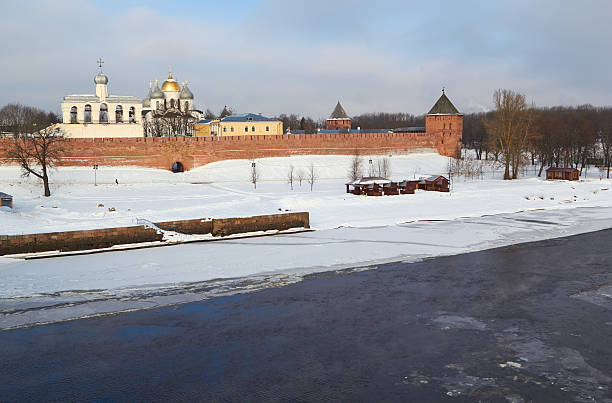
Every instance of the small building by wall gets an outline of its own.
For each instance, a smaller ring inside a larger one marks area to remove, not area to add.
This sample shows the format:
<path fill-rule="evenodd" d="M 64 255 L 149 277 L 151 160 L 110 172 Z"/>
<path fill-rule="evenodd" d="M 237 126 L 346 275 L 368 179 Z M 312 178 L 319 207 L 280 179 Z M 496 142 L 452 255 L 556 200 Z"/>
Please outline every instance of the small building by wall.
<path fill-rule="evenodd" d="M 230 115 L 221 119 L 205 120 L 198 121 L 194 126 L 195 137 L 224 136 L 244 136 L 283 135 L 283 125 L 282 121 L 260 115 L 258 114 L 248 113 L 240 115 Z"/>
<path fill-rule="evenodd" d="M 580 172 L 577 168 L 552 167 L 551 167 L 546 170 L 546 180 L 572 180 L 576 181 L 579 180 Z"/>

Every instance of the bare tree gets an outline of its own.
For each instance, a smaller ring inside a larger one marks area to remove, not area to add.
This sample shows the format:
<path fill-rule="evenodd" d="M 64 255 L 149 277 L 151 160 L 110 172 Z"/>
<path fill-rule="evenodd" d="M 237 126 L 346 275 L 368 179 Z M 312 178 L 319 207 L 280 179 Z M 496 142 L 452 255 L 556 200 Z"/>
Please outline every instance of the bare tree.
<path fill-rule="evenodd" d="M 390 161 L 388 157 L 377 158 L 376 168 L 375 166 L 376 173 L 375 177 L 376 176 L 387 178 L 391 175 L 391 166 Z"/>
<path fill-rule="evenodd" d="M 256 184 L 260 177 L 260 173 L 257 167 L 255 160 L 251 160 L 251 173 L 250 177 L 251 183 L 253 183 L 255 190 L 256 188 Z"/>
<path fill-rule="evenodd" d="M 287 183 L 289 183 L 291 188 L 292 191 L 293 189 L 293 185 L 295 177 L 295 169 L 293 165 L 290 165 L 287 175 Z"/>
<path fill-rule="evenodd" d="M 317 181 L 318 177 L 313 163 L 310 164 L 307 175 L 307 180 L 310 185 L 310 189 L 312 192 L 314 184 Z"/>
<path fill-rule="evenodd" d="M 51 194 L 49 186 L 49 179 L 48 175 L 49 171 L 61 157 L 64 152 L 63 134 L 58 129 L 47 129 L 31 134 L 19 134 L 14 137 L 12 146 L 9 150 L 9 158 L 15 159 L 22 169 L 22 175 L 26 177 L 32 175 L 42 180 L 44 189 L 44 196 L 49 197 Z"/>
<path fill-rule="evenodd" d="M 296 175 L 300 186 L 302 185 L 302 182 L 305 178 L 304 172 L 302 170 L 298 170 Z"/>
<path fill-rule="evenodd" d="M 351 164 L 348 171 L 348 179 L 351 181 L 355 181 L 361 179 L 363 175 L 363 162 L 362 158 L 356 150 L 355 153 L 352 160 L 351 159 Z"/>
<path fill-rule="evenodd" d="M 528 124 L 531 120 L 532 113 L 528 113 L 528 107 L 524 95 L 510 90 L 496 90 L 493 97 L 496 109 L 492 117 L 486 123 L 488 133 L 498 146 L 504 159 L 505 164 L 504 179 L 511 179 L 515 178 L 518 171 L 518 166 L 524 150 L 526 136 L 529 131 Z M 513 168 L 511 173 L 511 164 Z"/>

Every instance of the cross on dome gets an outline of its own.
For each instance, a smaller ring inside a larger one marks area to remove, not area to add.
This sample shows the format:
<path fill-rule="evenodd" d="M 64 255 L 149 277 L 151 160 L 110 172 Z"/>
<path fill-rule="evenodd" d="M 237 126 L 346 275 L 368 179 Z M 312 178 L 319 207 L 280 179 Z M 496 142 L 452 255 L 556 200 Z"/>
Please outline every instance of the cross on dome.
<path fill-rule="evenodd" d="M 102 66 L 102 65 L 104 62 L 102 58 L 100 57 L 97 61 L 98 66 L 99 66 L 101 72 Z"/>

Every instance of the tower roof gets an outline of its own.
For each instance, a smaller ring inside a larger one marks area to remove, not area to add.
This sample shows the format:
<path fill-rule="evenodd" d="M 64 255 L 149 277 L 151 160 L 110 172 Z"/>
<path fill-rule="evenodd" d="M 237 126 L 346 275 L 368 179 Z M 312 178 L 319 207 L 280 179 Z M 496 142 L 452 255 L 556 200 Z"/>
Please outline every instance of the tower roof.
<path fill-rule="evenodd" d="M 459 111 L 455 107 L 445 94 L 444 91 L 441 96 L 428 113 L 429 114 L 455 115 L 460 115 Z"/>
<path fill-rule="evenodd" d="M 345 111 L 341 105 L 339 101 L 338 102 L 336 106 L 330 116 L 329 119 L 350 119 L 350 118 Z"/>

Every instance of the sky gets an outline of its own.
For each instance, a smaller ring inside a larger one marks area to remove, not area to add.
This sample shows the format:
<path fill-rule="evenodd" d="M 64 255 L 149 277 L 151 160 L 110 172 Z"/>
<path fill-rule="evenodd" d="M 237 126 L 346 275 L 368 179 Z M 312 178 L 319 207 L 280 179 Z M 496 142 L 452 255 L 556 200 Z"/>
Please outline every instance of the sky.
<path fill-rule="evenodd" d="M 319 119 L 328 117 L 339 99 L 349 115 L 371 112 L 408 112 L 416 115 L 426 113 L 440 96 L 442 87 L 458 109 L 465 113 L 492 109 L 492 93 L 500 87 L 519 91 L 538 106 L 593 104 L 598 106 L 611 105 L 612 83 L 612 0 L 467 1 L 365 1 L 281 0 L 239 1 L 29 0 L 1 0 L 0 5 L 0 105 L 17 102 L 59 112 L 63 95 L 94 93 L 93 79 L 98 69 L 96 60 L 102 56 L 111 94 L 146 97 L 150 81 L 167 79 L 169 65 L 178 82 L 187 80 L 198 108 L 219 112 L 226 104 L 239 113 L 253 112 L 271 116 L 294 113 Z"/>

